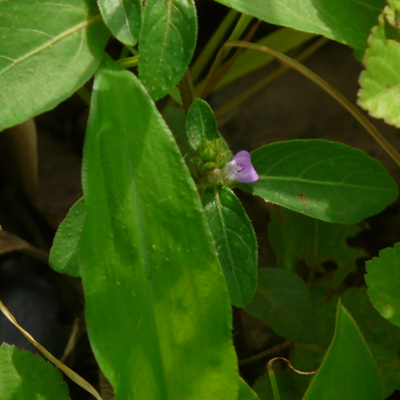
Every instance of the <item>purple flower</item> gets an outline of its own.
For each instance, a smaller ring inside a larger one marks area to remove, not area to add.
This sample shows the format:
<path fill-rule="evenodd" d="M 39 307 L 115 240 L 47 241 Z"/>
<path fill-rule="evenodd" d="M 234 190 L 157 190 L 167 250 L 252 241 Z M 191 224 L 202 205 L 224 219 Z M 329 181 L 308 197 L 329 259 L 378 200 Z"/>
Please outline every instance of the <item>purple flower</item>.
<path fill-rule="evenodd" d="M 224 168 L 223 173 L 225 174 L 226 180 L 230 183 L 236 181 L 243 183 L 251 183 L 257 181 L 259 177 L 252 164 L 250 154 L 246 151 L 243 150 L 236 154 L 230 162 L 228 162 Z"/>

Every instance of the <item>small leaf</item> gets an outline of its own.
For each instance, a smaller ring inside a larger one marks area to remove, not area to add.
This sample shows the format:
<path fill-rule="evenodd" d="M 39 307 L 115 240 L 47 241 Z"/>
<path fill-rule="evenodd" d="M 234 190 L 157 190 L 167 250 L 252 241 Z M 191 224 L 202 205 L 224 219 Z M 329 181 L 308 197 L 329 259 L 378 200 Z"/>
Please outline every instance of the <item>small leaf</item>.
<path fill-rule="evenodd" d="M 300 400 L 302 396 L 301 392 L 295 387 L 295 383 L 294 378 L 292 373 L 288 371 L 276 371 L 275 374 L 280 395 L 281 400 Z M 274 400 L 270 379 L 267 373 L 266 374 L 257 379 L 253 387 L 253 389 L 258 395 L 261 400 Z"/>
<path fill-rule="evenodd" d="M 267 145 L 251 153 L 253 165 L 260 177 L 258 181 L 250 184 L 238 186 L 267 200 L 297 212 L 329 222 L 334 222 L 351 224 L 359 222 L 365 218 L 378 213 L 398 197 L 398 187 L 383 165 L 360 150 L 339 143 L 316 139 L 317 140 L 293 140 Z"/>
<path fill-rule="evenodd" d="M 79 251 L 79 245 L 83 227 L 85 215 L 85 205 L 84 198 L 80 198 L 72 207 L 64 220 L 60 225 L 55 236 L 52 247 L 50 251 L 49 263 L 52 269 L 60 273 L 64 273 L 74 277 L 80 277 L 78 257 Z"/>
<path fill-rule="evenodd" d="M 142 0 L 98 0 L 98 4 L 105 23 L 112 33 L 118 40 L 126 45 L 133 46 L 137 43 L 141 29 L 142 19 Z"/>
<path fill-rule="evenodd" d="M 333 287 L 346 277 L 348 273 L 356 269 L 355 262 L 357 258 L 362 257 L 366 255 L 365 251 L 355 248 L 349 247 L 345 239 L 354 236 L 360 231 L 360 227 L 356 225 L 333 224 L 308 217 L 302 214 L 291 211 L 287 209 L 275 207 L 271 212 L 271 221 L 268 228 L 268 233 L 272 247 L 276 255 L 279 267 L 290 269 L 296 271 L 297 261 L 302 261 L 310 268 L 316 271 L 323 272 L 322 264 L 327 261 L 334 261 L 338 268 L 334 271 L 333 276 L 329 281 L 323 281 Z"/>
<path fill-rule="evenodd" d="M 47 2 L 39 0 L 0 1 L 1 38 L 0 61 L 0 131 L 51 109 L 70 96 L 88 80 L 89 80 L 97 68 L 104 54 L 104 48 L 110 34 L 104 25 L 94 0 L 58 0 Z"/>
<path fill-rule="evenodd" d="M 211 140 L 220 138 L 220 135 L 218 131 L 217 121 L 211 108 L 204 100 L 196 99 L 192 104 L 188 112 L 186 122 L 186 129 L 190 146 L 196 151 L 204 139 Z"/>
<path fill-rule="evenodd" d="M 257 273 L 258 251 L 256 237 L 251 223 L 242 205 L 237 197 L 230 189 L 221 186 L 208 188 L 203 195 L 203 203 L 207 220 L 212 231 L 221 265 L 224 272 L 231 298 L 231 303 L 238 307 L 242 307 L 246 304 L 251 301 L 257 286 Z"/>
<path fill-rule="evenodd" d="M 55 369 L 52 364 L 48 363 L 41 357 L 25 350 L 21 351 L 16 347 L 3 343 L 0 347 L 0 398 L 3 400 L 15 400 L 19 399 L 28 400 L 55 400 L 69 400 L 68 387 L 60 371 Z"/>
<path fill-rule="evenodd" d="M 395 244 L 393 248 L 388 248 L 380 251 L 379 256 L 366 263 L 367 273 L 365 278 L 368 288 L 368 294 L 373 305 L 383 317 L 387 319 L 395 325 L 400 326 L 400 289 L 400 242 Z"/>
<path fill-rule="evenodd" d="M 371 400 L 377 400 L 382 399 L 382 389 L 377 367 L 369 349 L 362 336 L 355 322 L 345 308 L 339 303 L 337 311 L 335 335 L 322 363 L 316 374 L 312 380 L 303 400 L 314 400 L 329 399 L 352 400 L 356 399 Z"/>
<path fill-rule="evenodd" d="M 245 307 L 244 310 L 255 317 L 265 322 L 276 333 L 289 340 L 300 343 L 312 343 L 315 339 L 315 320 L 313 310 L 313 305 L 308 287 L 298 275 L 288 270 L 277 268 L 264 268 L 259 270 L 259 280 L 257 290 L 252 302 Z"/>
<path fill-rule="evenodd" d="M 259 400 L 259 398 L 256 394 L 250 387 L 243 379 L 239 377 L 239 387 L 238 400 Z"/>
<path fill-rule="evenodd" d="M 399 100 L 400 96 L 400 19 L 395 17 L 400 13 L 400 0 L 390 0 L 388 5 L 379 17 L 379 24 L 372 29 L 372 32 L 368 40 L 368 46 L 363 61 L 365 69 L 361 74 L 359 80 L 361 88 L 358 94 L 358 104 L 369 112 L 374 118 L 383 118 L 386 122 L 400 128 Z"/>
<path fill-rule="evenodd" d="M 139 76 L 153 98 L 157 100 L 168 94 L 171 88 L 179 82 L 192 57 L 196 43 L 197 29 L 197 18 L 195 5 L 193 0 L 147 0 L 144 13 L 144 21 L 139 46 Z"/>

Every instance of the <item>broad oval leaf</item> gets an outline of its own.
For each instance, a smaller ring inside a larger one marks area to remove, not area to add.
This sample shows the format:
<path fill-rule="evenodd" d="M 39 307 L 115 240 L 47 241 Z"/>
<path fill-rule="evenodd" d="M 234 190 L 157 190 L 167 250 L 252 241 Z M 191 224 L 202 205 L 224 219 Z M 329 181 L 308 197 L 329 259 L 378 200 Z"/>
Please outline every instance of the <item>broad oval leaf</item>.
<path fill-rule="evenodd" d="M 69 400 L 68 387 L 60 371 L 55 369 L 53 365 L 46 361 L 40 356 L 32 353 L 26 350 L 22 350 L 4 343 L 0 347 L 0 398 L 3 400 L 13 400 L 17 399 L 32 400 L 55 400 Z"/>
<path fill-rule="evenodd" d="M 318 371 L 312 380 L 303 400 L 312 400 L 331 399 L 352 400 L 356 399 L 371 400 L 379 400 L 383 398 L 382 389 L 377 367 L 369 349 L 362 336 L 354 320 L 343 306 L 339 302 L 336 318 L 336 327 L 334 337 L 330 346 Z"/>
<path fill-rule="evenodd" d="M 312 343 L 315 339 L 315 318 L 312 301 L 309 289 L 305 283 L 298 275 L 291 271 L 278 268 L 264 268 L 259 270 L 258 286 L 252 302 L 245 307 L 244 310 L 255 317 L 265 322 L 276 333 L 285 338 L 294 342 L 301 343 Z"/>
<path fill-rule="evenodd" d="M 242 307 L 251 301 L 257 286 L 258 247 L 254 231 L 251 223 L 242 205 L 237 197 L 230 189 L 221 186 L 219 187 L 211 187 L 206 190 L 203 196 L 203 203 L 206 216 L 214 238 L 219 258 L 225 277 L 228 287 L 232 303 L 237 307 Z"/>
<path fill-rule="evenodd" d="M 372 303 L 382 316 L 394 324 L 400 326 L 400 265 L 400 242 L 395 244 L 393 248 L 388 248 L 380 251 L 379 256 L 366 263 L 367 273 L 365 279 L 368 286 L 368 294 Z"/>
<path fill-rule="evenodd" d="M 1 38 L 0 61 L 0 131 L 51 109 L 71 95 L 91 77 L 97 68 L 104 54 L 103 50 L 109 35 L 102 21 L 94 0 L 57 0 L 49 2 L 42 0 L 15 0 L 0 2 Z"/>
<path fill-rule="evenodd" d="M 211 140 L 220 138 L 216 118 L 210 106 L 204 100 L 196 99 L 191 105 L 188 112 L 186 120 L 186 130 L 188 137 L 189 144 L 195 152 L 204 140 L 204 139 Z"/>
<path fill-rule="evenodd" d="M 386 0 L 337 0 L 333 1 L 317 0 L 216 0 L 219 2 L 246 14 L 251 15 L 266 22 L 289 27 L 298 30 L 322 35 L 361 50 L 365 49 L 367 45 L 367 40 L 371 27 L 375 25 L 378 16 L 385 4 Z"/>
<path fill-rule="evenodd" d="M 170 399 L 215 399 L 231 400 L 237 397 L 238 380 L 236 358 L 231 338 L 232 319 L 229 297 L 210 231 L 207 225 L 198 193 L 172 135 L 147 92 L 135 75 L 118 67 L 113 61 L 105 61 L 95 79 L 84 156 L 83 182 L 86 210 L 86 215 L 79 252 L 80 270 L 85 292 L 87 325 L 92 347 L 102 370 L 115 389 L 116 400 L 133 399 L 165 400 Z"/>
<path fill-rule="evenodd" d="M 60 225 L 55 236 L 51 250 L 50 249 L 49 262 L 51 268 L 58 272 L 67 274 L 74 277 L 80 277 L 78 256 L 79 252 L 79 247 L 85 216 L 85 205 L 84 198 L 80 198 L 72 207 L 64 220 Z"/>
<path fill-rule="evenodd" d="M 197 29 L 197 18 L 195 6 L 193 0 L 147 0 L 144 13 L 144 21 L 139 46 L 139 76 L 153 98 L 157 100 L 168 94 L 171 88 L 179 82 L 192 57 L 196 43 Z"/>
<path fill-rule="evenodd" d="M 400 21 L 396 14 L 400 13 L 400 0 L 390 0 L 391 6 L 385 7 L 383 14 L 379 16 L 379 25 L 374 27 L 368 41 L 368 47 L 364 55 L 363 63 L 366 69 L 361 73 L 359 81 L 361 88 L 358 94 L 358 104 L 362 107 L 369 111 L 372 116 L 378 118 L 383 118 L 386 122 L 400 128 L 399 100 L 400 96 Z"/>
<path fill-rule="evenodd" d="M 142 23 L 142 8 L 143 10 L 142 0 L 98 0 L 98 4 L 105 23 L 115 37 L 121 42 L 130 46 L 134 46 L 138 41 Z"/>
<path fill-rule="evenodd" d="M 253 165 L 260 177 L 258 181 L 250 184 L 238 186 L 269 201 L 303 214 L 329 222 L 348 223 L 357 223 L 365 218 L 378 213 L 398 197 L 398 188 L 395 182 L 386 170 L 382 163 L 362 151 L 339 143 L 316 139 L 314 140 L 294 140 L 270 144 L 252 152 L 251 156 Z"/>

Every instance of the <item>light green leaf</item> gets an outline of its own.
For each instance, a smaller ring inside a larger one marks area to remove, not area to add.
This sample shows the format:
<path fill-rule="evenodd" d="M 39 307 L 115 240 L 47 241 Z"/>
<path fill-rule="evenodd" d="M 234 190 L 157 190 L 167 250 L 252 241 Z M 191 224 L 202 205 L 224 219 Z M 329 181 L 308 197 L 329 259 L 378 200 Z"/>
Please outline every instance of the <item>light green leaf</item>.
<path fill-rule="evenodd" d="M 164 400 L 208 400 L 214 398 L 230 400 L 237 398 L 238 375 L 236 358 L 231 337 L 231 310 L 228 292 L 210 232 L 205 219 L 199 196 L 172 135 L 144 87 L 131 72 L 123 70 L 110 60 L 102 65 L 95 81 L 84 154 L 83 184 L 86 208 L 86 216 L 80 247 L 80 265 L 86 303 L 86 317 L 91 345 L 102 370 L 115 389 L 116 400 L 129 399 Z"/>
<path fill-rule="evenodd" d="M 244 308 L 246 312 L 263 321 L 276 333 L 285 338 L 292 341 L 302 343 L 310 343 L 315 341 L 315 320 L 313 310 L 313 305 L 308 287 L 298 275 L 288 270 L 277 268 L 264 268 L 259 270 L 259 277 L 258 286 L 253 301 Z"/>
<path fill-rule="evenodd" d="M 53 365 L 46 361 L 40 356 L 32 353 L 26 350 L 21 351 L 16 347 L 3 343 L 0 347 L 0 398 L 3 400 L 55 400 L 69 400 L 68 387 L 60 371 L 55 369 Z"/>
<path fill-rule="evenodd" d="M 49 2 L 42 0 L 15 0 L 0 2 L 1 38 L 0 61 L 0 131 L 51 109 L 70 96 L 78 89 L 93 75 L 103 56 L 103 51 L 109 34 L 102 21 L 94 0 L 57 0 Z"/>
<path fill-rule="evenodd" d="M 335 286 L 346 277 L 348 273 L 356 269 L 355 259 L 366 255 L 365 250 L 349 247 L 346 241 L 349 237 L 355 236 L 360 230 L 360 227 L 356 225 L 333 224 L 308 217 L 302 214 L 291 211 L 287 209 L 275 207 L 271 211 L 271 221 L 268 228 L 269 239 L 278 261 L 278 267 L 289 269 L 296 271 L 297 262 L 304 262 L 312 271 L 324 273 L 326 271 L 322 268 L 322 264 L 327 261 L 334 261 L 337 265 L 337 269 L 329 280 L 322 281 L 331 287 Z"/>
<path fill-rule="evenodd" d="M 147 0 L 144 13 L 144 21 L 139 46 L 139 76 L 153 98 L 157 100 L 169 93 L 170 89 L 179 82 L 192 57 L 196 43 L 197 29 L 197 18 L 194 0 Z"/>
<path fill-rule="evenodd" d="M 365 49 L 367 40 L 371 27 L 375 25 L 378 16 L 385 4 L 385 0 L 338 0 L 332 1 L 318 0 L 216 0 L 219 2 L 246 14 L 251 15 L 269 23 L 285 26 L 298 30 L 322 35 L 361 50 Z"/>
<path fill-rule="evenodd" d="M 142 8 L 143 10 L 142 0 L 98 0 L 98 4 L 105 23 L 115 37 L 123 43 L 130 46 L 134 46 L 138 41 L 142 23 Z"/>
<path fill-rule="evenodd" d="M 251 184 L 238 184 L 241 188 L 257 195 L 269 201 L 303 214 L 329 222 L 348 223 L 356 223 L 367 217 L 378 213 L 398 197 L 398 187 L 381 163 L 361 151 L 339 143 L 316 139 L 317 140 L 293 140 L 270 144 L 252 152 L 251 156 L 253 165 L 261 179 Z"/>
<path fill-rule="evenodd" d="M 191 105 L 187 115 L 186 124 L 186 130 L 190 146 L 196 151 L 202 143 L 204 139 L 211 140 L 220 138 L 216 118 L 210 106 L 204 100 L 196 99 Z"/>
<path fill-rule="evenodd" d="M 73 206 L 68 213 L 64 221 L 60 225 L 55 236 L 52 247 L 50 251 L 49 262 L 51 268 L 58 272 L 67 274 L 74 277 L 80 277 L 78 259 L 79 247 L 85 216 L 85 205 L 84 198 L 80 198 Z"/>
<path fill-rule="evenodd" d="M 382 118 L 388 123 L 400 128 L 400 114 L 399 110 L 400 90 L 400 1 L 396 0 L 389 0 L 390 6 L 385 7 L 384 12 L 379 17 L 379 24 L 374 27 L 368 41 L 368 46 L 363 61 L 365 69 L 361 74 L 359 80 L 361 88 L 358 94 L 358 104 L 367 110 L 373 117 Z"/>
<path fill-rule="evenodd" d="M 250 387 L 243 379 L 239 377 L 239 389 L 238 400 L 259 400 L 259 398 L 256 394 Z"/>
<path fill-rule="evenodd" d="M 382 389 L 377 367 L 371 353 L 360 332 L 356 324 L 346 309 L 339 303 L 337 311 L 335 335 L 321 366 L 312 380 L 303 400 L 312 400 L 331 399 L 352 400 L 356 399 L 371 400 L 377 400 L 382 399 Z"/>
<path fill-rule="evenodd" d="M 395 325 L 400 326 L 400 251 L 400 242 L 395 244 L 393 248 L 388 248 L 380 251 L 379 256 L 366 263 L 367 273 L 365 278 L 368 288 L 368 295 L 373 305 L 383 317 L 387 319 Z"/>
<path fill-rule="evenodd" d="M 281 400 L 300 400 L 302 396 L 301 392 L 297 390 L 295 386 L 295 382 L 293 377 L 293 373 L 286 371 L 276 371 L 275 374 Z M 274 400 L 271 384 L 269 376 L 267 374 L 260 377 L 254 384 L 253 389 L 258 395 L 261 400 Z"/>
<path fill-rule="evenodd" d="M 257 275 L 258 249 L 255 234 L 251 223 L 241 203 L 234 193 L 228 188 L 220 186 L 221 187 L 211 187 L 206 190 L 203 196 L 203 203 L 207 220 L 212 231 L 221 265 L 226 279 L 232 303 L 237 307 L 241 307 L 250 302 L 253 297 L 257 284 Z"/>

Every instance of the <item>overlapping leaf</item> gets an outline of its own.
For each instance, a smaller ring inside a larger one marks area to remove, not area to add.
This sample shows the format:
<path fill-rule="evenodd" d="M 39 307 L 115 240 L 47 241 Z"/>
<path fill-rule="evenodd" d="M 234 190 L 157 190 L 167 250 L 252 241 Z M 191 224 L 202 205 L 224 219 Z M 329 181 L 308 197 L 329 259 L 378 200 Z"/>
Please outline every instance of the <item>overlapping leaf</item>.
<path fill-rule="evenodd" d="M 300 400 L 303 394 L 296 388 L 294 379 L 292 373 L 288 371 L 279 371 L 275 373 L 275 375 L 281 400 Z M 253 389 L 258 395 L 261 400 L 274 400 L 270 379 L 267 373 L 255 381 Z"/>
<path fill-rule="evenodd" d="M 368 48 L 363 59 L 363 63 L 366 69 L 362 73 L 360 77 L 360 84 L 361 88 L 358 94 L 358 104 L 367 110 L 373 116 L 377 118 L 382 118 L 388 123 L 400 128 L 400 115 L 399 111 L 400 85 L 400 4 L 400 0 L 389 0 L 389 6 L 385 7 L 383 14 L 379 16 L 379 24 L 374 27 L 368 41 Z"/>
<path fill-rule="evenodd" d="M 14 400 L 18 399 L 31 400 L 35 400 L 39 399 L 44 400 L 69 400 L 68 387 L 60 371 L 55 369 L 53 365 L 47 362 L 41 357 L 25 350 L 21 351 L 17 348 L 3 343 L 0 347 L 0 398 L 3 400 Z"/>
<path fill-rule="evenodd" d="M 297 30 L 319 34 L 351 46 L 357 49 L 364 50 L 367 44 L 367 40 L 371 27 L 375 25 L 378 16 L 385 4 L 385 0 L 339 0 L 333 1 L 315 0 L 218 0 L 217 1 L 243 13 L 251 15 L 269 23 L 290 27 Z"/>
<path fill-rule="evenodd" d="M 242 378 L 239 378 L 239 387 L 238 400 L 259 400 L 259 398 L 256 394 L 247 384 Z"/>
<path fill-rule="evenodd" d="M 251 184 L 238 186 L 267 200 L 306 215 L 329 222 L 348 223 L 356 223 L 367 217 L 378 213 L 397 198 L 398 194 L 397 185 L 380 162 L 370 157 L 364 152 L 339 143 L 316 139 L 318 140 L 294 140 L 267 145 L 251 153 L 253 164 L 261 179 Z"/>
<path fill-rule="evenodd" d="M 151 400 L 216 398 L 230 400 L 237 397 L 238 378 L 235 355 L 231 339 L 231 310 L 227 289 L 197 191 L 171 133 L 145 89 L 132 73 L 122 70 L 111 61 L 106 61 L 95 80 L 85 149 L 83 180 L 86 210 L 86 215 L 79 253 L 81 274 L 85 292 L 87 325 L 92 347 L 102 370 L 114 388 L 116 399 L 146 399 Z"/>
<path fill-rule="evenodd" d="M 139 63 L 139 76 L 153 98 L 157 100 L 168 94 L 172 86 L 178 83 L 190 61 L 196 44 L 197 28 L 197 19 L 195 6 L 193 0 L 147 0 L 144 13 L 144 20 L 139 47 L 140 56 Z"/>
<path fill-rule="evenodd" d="M 242 307 L 246 304 L 251 301 L 257 286 L 257 271 L 258 251 L 256 237 L 251 223 L 242 205 L 237 197 L 230 189 L 221 186 L 219 187 L 211 187 L 206 190 L 203 196 L 203 203 L 206 216 L 214 238 L 221 265 L 224 272 L 231 298 L 231 303 L 238 307 Z"/>
<path fill-rule="evenodd" d="M 71 95 L 78 89 L 93 75 L 103 56 L 103 51 L 109 34 L 102 21 L 95 0 L 57 0 L 50 2 L 39 0 L 15 0 L 0 2 L 1 37 L 0 60 L 0 131 L 51 109 Z"/>

